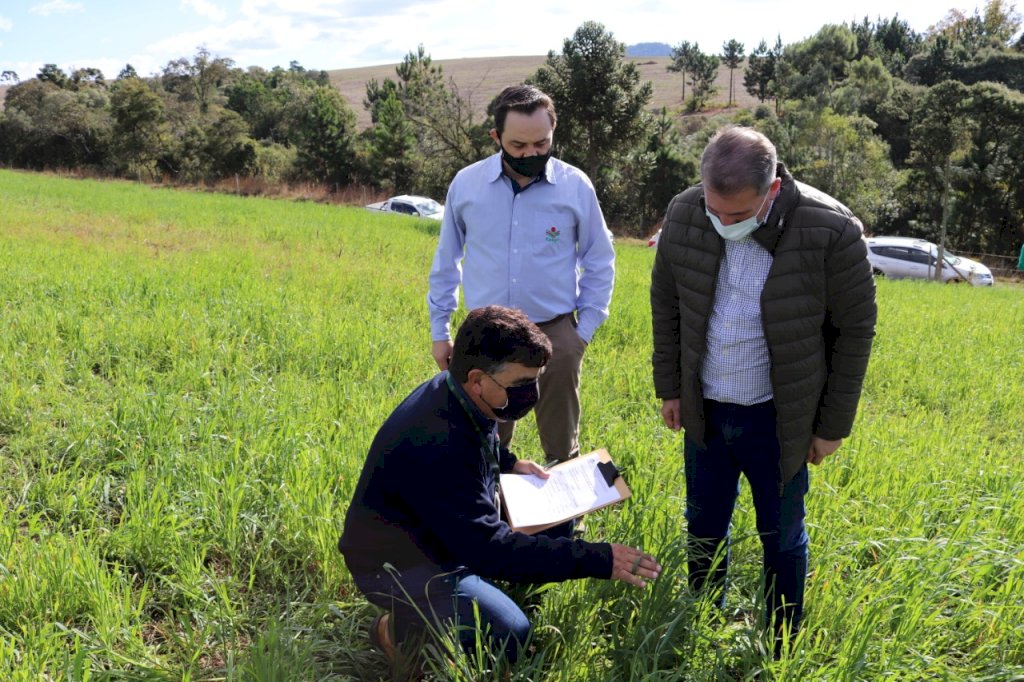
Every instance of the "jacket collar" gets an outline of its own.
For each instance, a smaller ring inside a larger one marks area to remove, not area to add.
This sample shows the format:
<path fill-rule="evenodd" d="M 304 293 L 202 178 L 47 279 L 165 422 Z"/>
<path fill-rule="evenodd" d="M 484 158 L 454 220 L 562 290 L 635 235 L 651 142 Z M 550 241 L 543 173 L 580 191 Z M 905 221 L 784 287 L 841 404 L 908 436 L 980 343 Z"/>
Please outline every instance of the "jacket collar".
<path fill-rule="evenodd" d="M 798 205 L 800 196 L 799 191 L 793 178 L 783 163 L 779 162 L 777 166 L 777 175 L 782 181 L 779 194 L 775 201 L 766 223 L 752 233 L 751 237 L 769 252 L 773 253 L 792 212 Z"/>

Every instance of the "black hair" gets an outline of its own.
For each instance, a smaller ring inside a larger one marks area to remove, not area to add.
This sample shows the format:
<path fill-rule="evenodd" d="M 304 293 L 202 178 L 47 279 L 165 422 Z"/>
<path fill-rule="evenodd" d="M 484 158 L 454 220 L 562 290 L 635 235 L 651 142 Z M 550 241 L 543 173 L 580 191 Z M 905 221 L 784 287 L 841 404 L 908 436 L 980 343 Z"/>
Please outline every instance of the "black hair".
<path fill-rule="evenodd" d="M 507 87 L 501 91 L 492 104 L 495 126 L 499 137 L 503 134 L 506 117 L 509 110 L 529 115 L 540 108 L 545 107 L 553 128 L 557 125 L 557 117 L 553 101 L 549 96 L 535 86 L 522 84 Z"/>
<path fill-rule="evenodd" d="M 495 305 L 472 310 L 460 326 L 455 339 L 449 370 L 454 379 L 460 383 L 466 383 L 470 370 L 479 369 L 491 375 L 501 372 L 505 364 L 516 363 L 528 367 L 544 367 L 550 359 L 552 351 L 550 339 L 519 310 Z"/>

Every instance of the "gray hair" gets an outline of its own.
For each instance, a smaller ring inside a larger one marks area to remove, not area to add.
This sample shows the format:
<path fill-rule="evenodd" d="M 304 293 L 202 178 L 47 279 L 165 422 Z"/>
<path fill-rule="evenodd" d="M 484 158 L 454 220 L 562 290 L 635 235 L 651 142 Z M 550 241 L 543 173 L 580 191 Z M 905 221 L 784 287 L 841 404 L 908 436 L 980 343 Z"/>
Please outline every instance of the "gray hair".
<path fill-rule="evenodd" d="M 729 125 L 719 130 L 712 138 L 702 154 L 700 168 L 703 184 L 717 194 L 729 196 L 753 187 L 758 193 L 765 193 L 776 177 L 777 153 L 774 145 L 766 136 L 752 128 Z"/>

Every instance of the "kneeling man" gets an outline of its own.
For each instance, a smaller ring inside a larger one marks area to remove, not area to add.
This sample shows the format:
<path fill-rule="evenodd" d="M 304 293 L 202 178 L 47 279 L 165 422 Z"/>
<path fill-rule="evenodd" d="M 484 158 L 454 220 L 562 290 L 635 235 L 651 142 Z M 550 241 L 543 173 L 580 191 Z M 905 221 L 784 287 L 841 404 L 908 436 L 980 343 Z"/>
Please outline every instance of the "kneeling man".
<path fill-rule="evenodd" d="M 662 570 L 652 556 L 624 545 L 574 540 L 569 523 L 535 536 L 514 532 L 501 518 L 498 495 L 499 473 L 547 475 L 537 463 L 518 459 L 499 443 L 497 424 L 526 416 L 538 399 L 538 379 L 551 355 L 550 340 L 520 311 L 495 305 L 471 311 L 457 333 L 449 367 L 414 390 L 392 413 L 375 436 L 349 508 L 339 547 L 356 584 L 369 601 L 388 611 L 371 626 L 370 639 L 393 658 L 394 644 L 424 631 L 457 626 L 461 644 L 470 649 L 482 635 L 491 649 L 514 663 L 530 633 L 530 623 L 520 607 L 490 580 L 536 583 L 582 578 L 616 579 L 642 588 Z"/>

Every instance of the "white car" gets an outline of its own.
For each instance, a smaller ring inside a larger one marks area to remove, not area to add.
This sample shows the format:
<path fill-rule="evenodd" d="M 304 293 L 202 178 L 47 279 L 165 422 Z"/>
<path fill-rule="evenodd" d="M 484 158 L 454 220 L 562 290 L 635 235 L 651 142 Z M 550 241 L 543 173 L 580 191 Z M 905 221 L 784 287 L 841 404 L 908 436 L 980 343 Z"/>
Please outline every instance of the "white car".
<path fill-rule="evenodd" d="M 879 236 L 865 238 L 868 251 L 868 257 L 875 275 L 896 278 L 934 279 L 938 248 L 935 244 L 921 239 Z M 946 249 L 941 274 L 943 282 L 969 282 L 975 286 L 990 286 L 994 284 L 994 279 L 989 268 L 983 264 L 965 257 L 957 256 Z"/>
<path fill-rule="evenodd" d="M 399 195 L 390 198 L 383 202 L 379 202 L 367 205 L 367 209 L 392 212 L 442 221 L 444 213 L 444 206 L 436 201 L 426 197 L 411 195 Z"/>
<path fill-rule="evenodd" d="M 660 228 L 647 240 L 647 248 L 656 248 L 660 240 L 661 228 Z"/>

